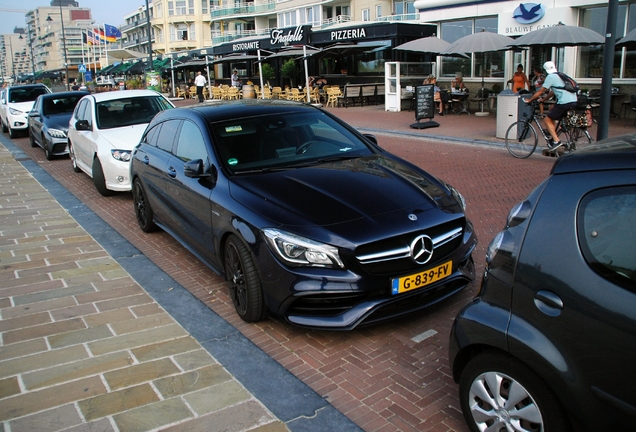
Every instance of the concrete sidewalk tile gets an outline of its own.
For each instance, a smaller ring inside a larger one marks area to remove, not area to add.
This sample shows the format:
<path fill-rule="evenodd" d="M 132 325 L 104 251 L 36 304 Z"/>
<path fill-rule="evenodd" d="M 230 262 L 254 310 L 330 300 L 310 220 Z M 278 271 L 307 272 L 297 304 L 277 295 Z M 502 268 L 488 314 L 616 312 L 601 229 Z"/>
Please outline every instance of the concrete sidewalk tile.
<path fill-rule="evenodd" d="M 79 317 L 83 317 L 89 315 L 96 314 L 97 310 L 93 304 L 83 304 L 60 309 L 56 310 L 50 311 L 50 315 L 51 315 L 54 321 L 59 321 Z"/>
<path fill-rule="evenodd" d="M 282 422 L 278 421 L 274 418 L 256 401 L 251 400 L 246 402 L 234 405 L 208 415 L 202 416 L 192 420 L 182 425 L 176 425 L 162 430 L 162 432 L 181 432 L 185 430 L 189 432 L 223 432 L 244 431 L 248 430 L 251 432 L 282 432 L 290 430 Z"/>
<path fill-rule="evenodd" d="M 32 258 L 21 255 L 16 255 L 16 257 L 21 257 L 23 260 L 19 262 L 6 263 L 5 264 L 3 260 L 3 266 L 0 272 L 0 277 L 4 278 L 7 277 L 11 277 L 15 278 L 15 272 L 27 269 L 38 268 L 41 273 L 40 267 L 44 267 L 47 265 L 47 261 L 43 258 Z"/>
<path fill-rule="evenodd" d="M 106 312 L 98 313 L 97 314 L 84 316 L 84 319 L 88 326 L 91 327 L 122 321 L 128 320 L 136 318 L 131 311 L 127 308 L 120 308 L 122 309 L 117 309 Z"/>
<path fill-rule="evenodd" d="M 142 317 L 166 312 L 157 304 L 154 303 L 131 308 L 133 313 L 137 317 Z"/>
<path fill-rule="evenodd" d="M 200 390 L 206 387 L 213 386 L 232 380 L 232 376 L 220 365 L 212 365 L 206 367 L 181 374 L 156 380 L 153 383 L 155 387 L 165 399 L 176 396 Z"/>
<path fill-rule="evenodd" d="M 177 398 L 154 403 L 119 414 L 113 416 L 114 421 L 121 432 L 140 432 L 147 431 L 159 428 L 163 426 L 173 424 L 193 417 L 194 416 L 182 400 Z M 181 431 L 189 430 L 189 423 L 179 425 Z"/>
<path fill-rule="evenodd" d="M 142 317 L 135 319 L 111 324 L 111 328 L 114 330 L 116 335 L 121 335 L 140 331 L 152 328 L 159 327 L 175 323 L 174 319 L 167 313 L 163 312 L 163 313 Z"/>
<path fill-rule="evenodd" d="M 32 372 L 22 374 L 22 381 L 26 390 L 32 390 L 95 375 L 103 374 L 105 372 L 127 367 L 133 364 L 134 360 L 130 356 L 127 351 L 119 351 L 119 352 L 83 359 L 69 363 L 58 365 L 53 364 L 46 368 Z"/>
<path fill-rule="evenodd" d="M 200 416 L 242 402 L 249 400 L 252 396 L 246 391 L 244 387 L 234 380 L 222 383 L 221 384 L 203 389 L 183 396 L 183 398 L 188 404 Z"/>
<path fill-rule="evenodd" d="M 112 273 L 118 273 L 122 275 L 118 277 L 124 277 L 128 275 L 118 264 L 114 262 L 109 263 L 105 263 L 100 265 L 84 267 L 79 267 L 75 269 L 63 270 L 51 273 L 51 276 L 56 279 L 62 279 L 75 276 L 88 274 L 101 275 Z M 114 279 L 116 277 L 110 277 L 110 279 Z"/>
<path fill-rule="evenodd" d="M 144 293 L 144 290 L 131 279 L 126 280 L 122 280 L 120 286 L 116 287 L 101 287 L 94 283 L 96 290 L 90 293 L 77 295 L 76 298 L 79 303 L 91 303 L 136 295 Z"/>
<path fill-rule="evenodd" d="M 112 300 L 108 300 L 94 303 L 100 312 L 103 312 L 111 310 L 118 309 L 125 307 L 137 306 L 139 305 L 153 303 L 154 301 L 149 295 L 144 292 L 139 294 L 126 297 L 118 298 Z"/>
<path fill-rule="evenodd" d="M 28 286 L 35 284 L 51 281 L 51 277 L 47 274 L 40 274 L 38 275 L 25 278 L 21 278 L 9 277 L 0 279 L 0 289 Z"/>
<path fill-rule="evenodd" d="M 4 288 L 0 288 L 0 297 L 7 297 L 22 296 L 30 294 L 48 291 L 52 289 L 63 288 L 65 287 L 64 281 L 58 280 L 52 280 L 48 278 L 44 280 L 44 281 L 27 285 L 21 285 Z"/>
<path fill-rule="evenodd" d="M 173 357 L 175 362 L 177 363 L 182 370 L 187 371 L 202 368 L 209 365 L 218 364 L 216 360 L 205 350 L 201 349 L 197 349 L 199 350 L 189 352 L 184 354 L 176 355 Z"/>
<path fill-rule="evenodd" d="M 106 393 L 106 389 L 98 376 L 83 379 L 40 390 L 19 395 L 9 398 L 3 399 L 0 405 L 0 421 L 4 421 L 59 406 L 74 401 L 89 398 Z"/>
<path fill-rule="evenodd" d="M 52 265 L 45 263 L 42 267 L 38 268 L 33 268 L 18 270 L 15 272 L 18 278 L 24 278 L 32 276 L 43 274 L 49 274 L 53 276 L 53 279 L 60 279 L 52 275 L 54 275 L 66 271 L 72 271 L 78 268 L 78 264 L 74 262 L 66 262 Z"/>
<path fill-rule="evenodd" d="M 7 319 L 0 320 L 0 332 L 3 332 L 7 331 L 26 327 L 30 327 L 36 325 L 51 322 L 51 318 L 49 314 L 45 312 L 40 312 L 40 313 L 24 316 Z"/>
<path fill-rule="evenodd" d="M 130 409 L 145 405 L 160 400 L 149 384 L 143 384 L 141 385 L 103 394 L 97 396 L 82 400 L 77 403 L 85 419 L 90 421 L 110 415 L 114 415 Z"/>
<path fill-rule="evenodd" d="M 77 303 L 73 297 L 61 297 L 63 298 L 58 298 L 30 304 L 26 304 L 14 306 L 0 310 L 0 315 L 6 319 L 19 316 L 27 315 L 44 311 L 60 309 L 77 305 Z"/>
<path fill-rule="evenodd" d="M 108 255 L 107 252 L 102 249 L 93 251 L 83 252 L 78 251 L 72 254 L 70 250 L 68 255 L 61 255 L 55 254 L 54 256 L 50 256 L 46 258 L 49 264 L 53 265 L 67 261 L 76 261 L 80 259 L 98 259 Z M 31 256 L 32 259 L 38 257 Z"/>
<path fill-rule="evenodd" d="M 83 423 L 75 427 L 67 429 L 63 432 L 115 432 L 115 430 L 108 418 L 103 418 L 101 419 L 87 423 Z"/>
<path fill-rule="evenodd" d="M 180 370 L 170 358 L 164 359 L 138 364 L 125 368 L 107 372 L 102 375 L 111 390 L 115 390 L 158 379 L 180 373 Z"/>
<path fill-rule="evenodd" d="M 14 330 L 3 333 L 3 341 L 6 345 L 13 343 L 36 338 L 64 333 L 86 328 L 85 323 L 80 318 L 74 318 L 74 319 L 44 324 L 16 330 Z"/>
<path fill-rule="evenodd" d="M 0 362 L 10 359 L 25 356 L 39 352 L 47 351 L 49 349 L 44 338 L 40 338 L 8 345 L 10 346 L 0 346 Z"/>
<path fill-rule="evenodd" d="M 73 296 L 80 294 L 94 291 L 93 286 L 86 284 L 83 285 L 73 286 L 62 288 L 48 290 L 44 292 L 35 293 L 22 296 L 14 296 L 14 303 L 16 306 L 41 302 L 54 299 Z"/>
<path fill-rule="evenodd" d="M 188 335 L 185 337 L 179 338 L 146 345 L 137 348 L 131 349 L 132 354 L 137 358 L 139 362 L 144 362 L 160 358 L 171 356 L 189 351 L 200 349 L 200 345 L 195 339 Z"/>
<path fill-rule="evenodd" d="M 29 355 L 22 357 L 18 357 L 0 362 L 0 378 L 19 374 L 49 367 L 52 365 L 68 363 L 88 358 L 88 354 L 83 345 L 76 345 L 71 347 L 51 351 L 47 351 Z"/>
<path fill-rule="evenodd" d="M 60 334 L 52 335 L 47 338 L 52 349 L 94 341 L 104 339 L 115 336 L 107 325 L 102 325 L 104 326 L 90 327 L 79 330 L 67 332 Z"/>
<path fill-rule="evenodd" d="M 8 397 L 21 393 L 20 385 L 19 385 L 17 377 L 12 377 L 0 380 L 0 399 Z"/>
<path fill-rule="evenodd" d="M 89 343 L 87 348 L 95 355 L 100 355 L 111 352 L 136 348 L 162 341 L 179 338 L 187 335 L 187 333 L 180 325 L 174 324 L 168 326 L 147 330 L 141 332 L 118 336 L 104 340 Z"/>
<path fill-rule="evenodd" d="M 10 421 L 11 432 L 54 431 L 63 430 L 81 424 L 82 420 L 73 404 L 67 404 L 53 409 L 41 412 Z"/>

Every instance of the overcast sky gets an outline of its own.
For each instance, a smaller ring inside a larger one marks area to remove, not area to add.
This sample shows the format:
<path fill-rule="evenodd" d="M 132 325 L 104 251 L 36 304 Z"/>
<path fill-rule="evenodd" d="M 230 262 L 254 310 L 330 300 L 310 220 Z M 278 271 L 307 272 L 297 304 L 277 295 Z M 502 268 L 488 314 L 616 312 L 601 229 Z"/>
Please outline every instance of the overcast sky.
<path fill-rule="evenodd" d="M 136 10 L 140 6 L 145 5 L 145 0 L 78 0 L 80 7 L 90 8 L 92 17 L 96 23 L 113 25 L 119 27 L 124 24 L 124 16 Z M 51 2 L 44 0 L 22 0 L 18 1 L 4 0 L 0 0 L 0 34 L 5 34 L 12 33 L 15 27 L 26 27 L 24 12 L 7 12 L 7 10 L 33 10 L 40 6 L 49 6 Z"/>

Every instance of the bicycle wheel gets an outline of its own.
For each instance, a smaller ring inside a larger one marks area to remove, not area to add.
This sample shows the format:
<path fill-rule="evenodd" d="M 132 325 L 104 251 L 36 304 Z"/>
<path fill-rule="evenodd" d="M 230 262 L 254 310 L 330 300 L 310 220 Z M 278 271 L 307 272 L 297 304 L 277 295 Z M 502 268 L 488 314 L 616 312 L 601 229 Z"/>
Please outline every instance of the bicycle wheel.
<path fill-rule="evenodd" d="M 510 126 L 506 132 L 505 143 L 506 147 L 511 155 L 517 158 L 527 158 L 533 153 L 536 148 L 538 141 L 537 134 L 533 126 L 529 122 L 521 121 L 517 121 Z"/>
<path fill-rule="evenodd" d="M 569 144 L 565 147 L 567 151 L 572 152 L 584 148 L 592 143 L 592 139 L 587 130 L 583 128 L 575 127 L 568 128 L 559 128 L 558 135 L 560 140 Z"/>

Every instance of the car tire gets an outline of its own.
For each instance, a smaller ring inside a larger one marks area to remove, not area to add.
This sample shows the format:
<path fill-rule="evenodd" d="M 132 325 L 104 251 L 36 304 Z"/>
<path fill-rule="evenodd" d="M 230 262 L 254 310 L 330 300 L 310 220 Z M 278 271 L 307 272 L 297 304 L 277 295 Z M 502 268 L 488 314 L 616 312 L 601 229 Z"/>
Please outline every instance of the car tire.
<path fill-rule="evenodd" d="M 74 148 L 69 140 L 68 145 L 69 153 L 69 157 L 71 161 L 73 167 L 73 171 L 77 173 L 81 172 L 81 170 L 78 165 L 77 163 L 76 156 L 74 152 Z"/>
<path fill-rule="evenodd" d="M 5 125 L 4 121 L 1 121 L 2 125 L 2 131 L 3 133 L 7 133 L 8 131 L 8 127 Z"/>
<path fill-rule="evenodd" d="M 243 242 L 236 235 L 231 235 L 227 240 L 225 246 L 224 260 L 226 276 L 230 289 L 230 295 L 236 310 L 241 319 L 247 322 L 255 322 L 266 318 L 267 312 L 264 303 L 262 289 L 257 270 L 249 251 Z"/>
<path fill-rule="evenodd" d="M 36 147 L 39 145 L 36 142 L 34 138 L 34 136 L 31 132 L 31 134 L 29 134 L 29 139 L 31 147 Z"/>
<path fill-rule="evenodd" d="M 98 157 L 95 157 L 93 161 L 92 170 L 93 181 L 96 188 L 99 193 L 103 196 L 111 196 L 115 193 L 107 188 L 102 166 L 100 161 Z"/>
<path fill-rule="evenodd" d="M 153 219 L 154 213 L 149 202 L 143 186 L 139 179 L 135 179 L 132 190 L 135 215 L 139 226 L 144 232 L 149 233 L 154 231 L 158 228 Z"/>
<path fill-rule="evenodd" d="M 48 143 L 47 142 L 44 136 L 41 137 L 43 148 L 44 148 L 45 156 L 47 160 L 52 160 L 53 158 L 52 149 L 50 144 Z"/>
<path fill-rule="evenodd" d="M 570 427 L 563 409 L 555 394 L 539 376 L 524 364 L 508 355 L 487 351 L 472 359 L 462 372 L 459 384 L 460 402 L 465 419 L 471 431 L 478 432 L 488 429 L 497 430 L 534 430 L 548 432 L 570 431 Z M 515 404 L 509 406 L 512 390 L 515 394 Z"/>
<path fill-rule="evenodd" d="M 9 128 L 9 136 L 12 140 L 13 139 L 18 137 L 18 131 L 10 127 Z"/>

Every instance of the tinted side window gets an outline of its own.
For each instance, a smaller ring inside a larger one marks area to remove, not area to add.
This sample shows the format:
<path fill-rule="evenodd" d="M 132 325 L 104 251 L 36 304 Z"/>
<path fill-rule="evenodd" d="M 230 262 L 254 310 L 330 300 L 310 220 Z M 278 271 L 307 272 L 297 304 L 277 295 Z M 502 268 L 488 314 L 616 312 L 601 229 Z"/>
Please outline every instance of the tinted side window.
<path fill-rule="evenodd" d="M 81 100 L 76 109 L 75 114 L 75 120 L 79 120 L 83 118 L 84 118 L 84 113 L 88 104 L 88 100 L 84 99 L 85 100 Z"/>
<path fill-rule="evenodd" d="M 205 142 L 199 128 L 193 123 L 189 121 L 184 121 L 180 134 L 176 150 L 175 155 L 184 161 L 199 159 L 207 160 L 207 156 L 205 146 Z"/>
<path fill-rule="evenodd" d="M 578 221 L 579 241 L 581 245 L 584 257 L 594 270 L 611 281 L 627 288 L 636 289 L 636 186 L 603 189 L 592 192 L 583 199 L 579 208 Z"/>
<path fill-rule="evenodd" d="M 171 152 L 172 150 L 174 141 L 181 122 L 180 120 L 170 120 L 163 123 L 160 132 L 157 137 L 156 142 L 157 147 L 165 151 Z"/>
<path fill-rule="evenodd" d="M 156 125 L 147 131 L 146 131 L 145 135 L 142 139 L 142 142 L 145 142 L 150 145 L 156 147 L 158 146 L 157 140 L 159 135 L 159 132 L 162 126 L 162 122 L 161 124 Z"/>

